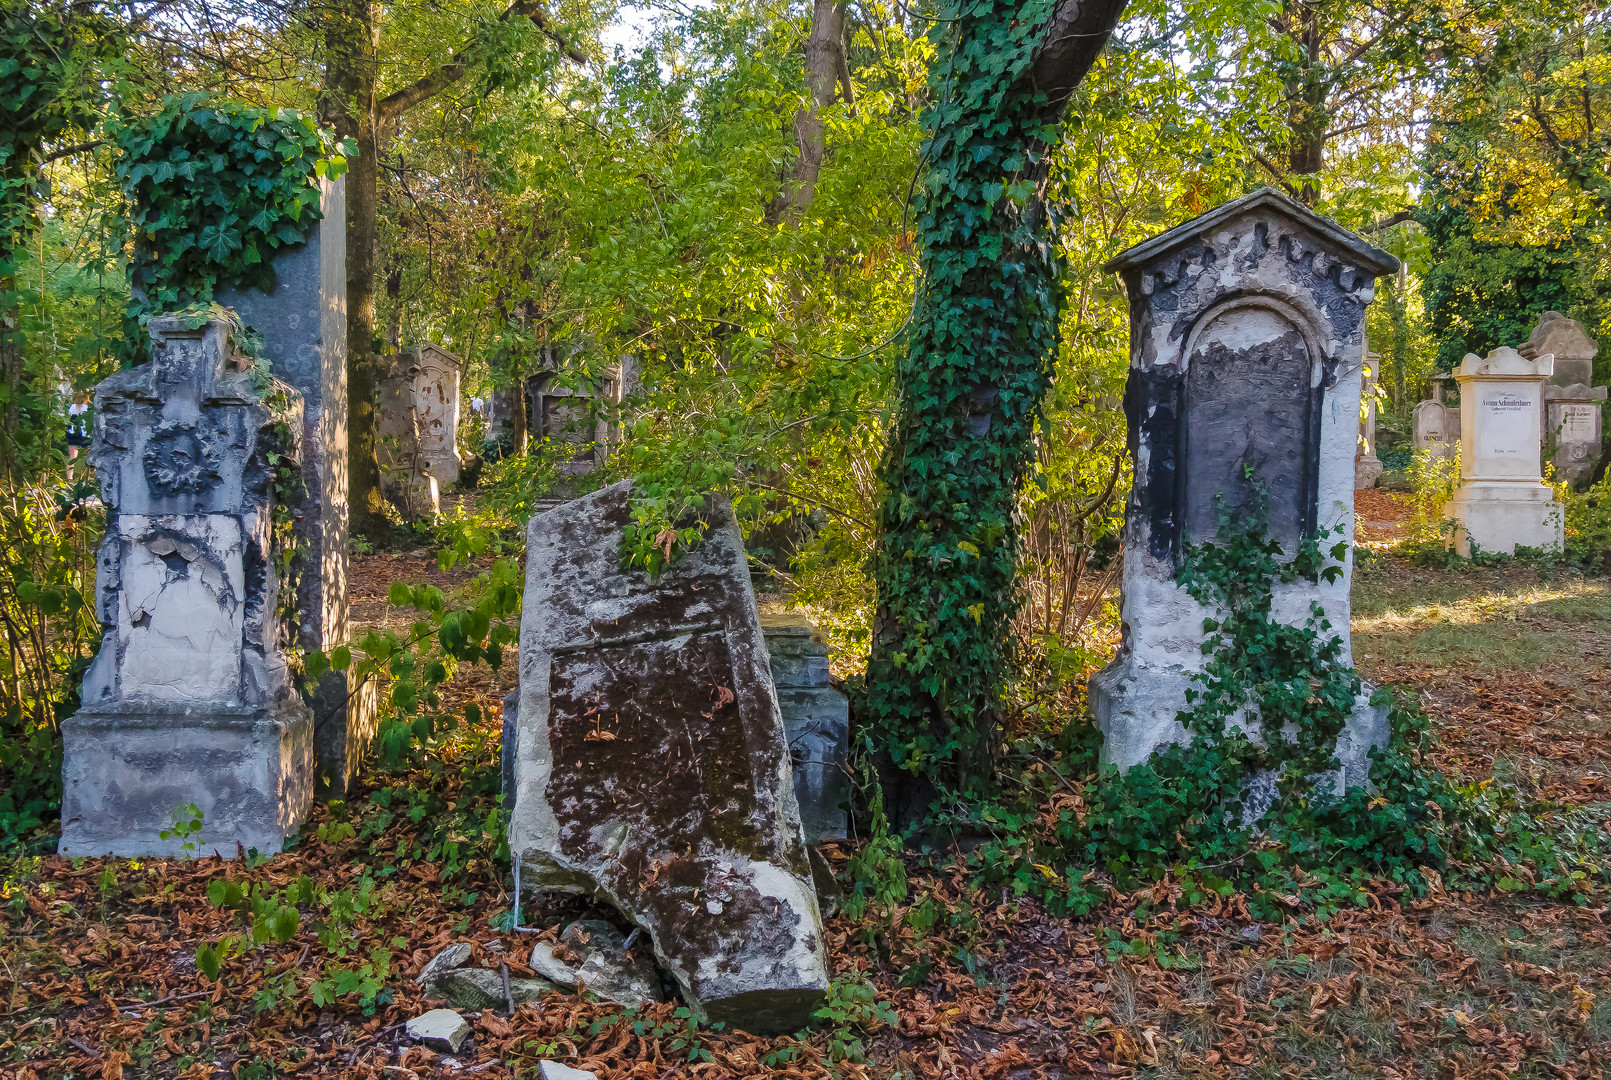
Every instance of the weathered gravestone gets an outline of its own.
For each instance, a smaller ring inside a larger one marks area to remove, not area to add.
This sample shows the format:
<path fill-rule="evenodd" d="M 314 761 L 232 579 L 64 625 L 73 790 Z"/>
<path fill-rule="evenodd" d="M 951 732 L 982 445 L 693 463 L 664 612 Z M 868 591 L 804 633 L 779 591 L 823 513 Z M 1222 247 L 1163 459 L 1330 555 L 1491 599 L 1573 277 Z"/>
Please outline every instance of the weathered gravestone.
<path fill-rule="evenodd" d="M 1587 333 L 1582 324 L 1554 311 L 1548 311 L 1541 316 L 1527 340 L 1517 351 L 1526 359 L 1536 359 L 1545 355 L 1553 356 L 1553 366 L 1548 382 L 1561 387 L 1593 384 L 1593 361 L 1598 351 L 1597 341 Z"/>
<path fill-rule="evenodd" d="M 1360 423 L 1359 444 L 1355 466 L 1355 489 L 1366 489 L 1375 487 L 1386 470 L 1376 451 L 1377 389 L 1380 383 L 1381 357 L 1377 354 L 1370 352 L 1367 344 L 1364 356 L 1364 369 L 1362 373 L 1363 410 Z"/>
<path fill-rule="evenodd" d="M 1412 433 L 1415 451 L 1424 453 L 1429 463 L 1447 460 L 1455 454 L 1460 438 L 1459 414 L 1451 410 L 1439 400 L 1428 400 L 1417 403 L 1412 416 Z"/>
<path fill-rule="evenodd" d="M 345 200 L 344 179 L 321 181 L 320 221 L 306 242 L 287 250 L 273 261 L 278 282 L 273 291 L 220 289 L 216 301 L 235 310 L 245 325 L 265 335 L 264 352 L 275 374 L 300 392 L 305 404 L 303 473 L 306 493 L 295 508 L 297 529 L 305 545 L 297 596 L 302 649 L 327 651 L 348 641 L 348 475 Z M 324 793 L 340 798 L 357 772 L 379 720 L 372 684 L 354 689 L 345 670 L 325 673 L 313 698 L 318 784 Z"/>
<path fill-rule="evenodd" d="M 1602 451 L 1602 414 L 1608 388 L 1593 385 L 1593 361 L 1599 346 L 1580 323 L 1552 311 L 1544 314 L 1519 352 L 1531 360 L 1547 355 L 1554 357 L 1550 380 L 1543 386 L 1544 414 L 1544 453 L 1559 478 L 1574 484 L 1593 475 Z"/>
<path fill-rule="evenodd" d="M 191 330 L 177 317 L 150 319 L 152 362 L 111 377 L 98 386 L 91 457 L 108 515 L 97 567 L 97 603 L 104 636 L 84 680 L 81 709 L 63 725 L 62 855 L 176 855 L 188 840 L 198 852 L 235 857 L 236 845 L 276 853 L 307 816 L 313 793 L 312 716 L 295 688 L 281 650 L 279 581 L 272 532 L 277 459 L 298 463 L 304 404 L 286 384 L 256 376 L 249 362 L 233 353 L 227 322 L 216 321 Z M 194 803 L 204 814 L 198 836 L 161 838 L 178 809 Z"/>
<path fill-rule="evenodd" d="M 1211 616 L 1174 579 L 1184 545 L 1214 540 L 1222 512 L 1244 516 L 1267 496 L 1269 536 L 1290 556 L 1318 529 L 1340 528 L 1351 549 L 1355 451 L 1359 428 L 1364 312 L 1376 277 L 1397 268 L 1397 260 L 1282 194 L 1265 189 L 1200 216 L 1122 254 L 1106 268 L 1121 272 L 1131 301 L 1131 368 L 1125 397 L 1134 477 L 1124 537 L 1122 635 L 1119 657 L 1090 681 L 1091 706 L 1104 737 L 1103 759 L 1125 769 L 1145 761 L 1156 749 L 1189 737 L 1177 719 L 1195 675 L 1205 669 L 1203 620 Z M 1273 617 L 1302 626 L 1315 603 L 1344 635 L 1342 662 L 1349 663 L 1351 550 L 1336 581 L 1305 578 L 1274 585 Z M 1365 781 L 1369 748 L 1385 739 L 1385 715 L 1370 707 L 1365 693 L 1337 748 L 1347 785 Z"/>
<path fill-rule="evenodd" d="M 559 349 L 548 349 L 545 354 L 545 369 L 527 380 L 527 396 L 531 434 L 571 448 L 568 458 L 558 466 L 562 474 L 572 476 L 587 475 L 603 463 L 613 442 L 617 442 L 608 413 L 610 405 L 618 407 L 637 382 L 636 359 L 629 355 L 607 368 L 595 383 L 577 379 L 576 385 L 568 385 Z"/>
<path fill-rule="evenodd" d="M 1515 350 L 1501 346 L 1484 359 L 1469 353 L 1454 375 L 1461 389 L 1461 486 L 1447 504 L 1444 514 L 1455 522 L 1454 547 L 1468 558 L 1475 548 L 1487 553 L 1513 554 L 1517 546 L 1558 550 L 1563 542 L 1563 510 L 1542 480 L 1541 463 L 1543 386 L 1551 374 L 1552 358 L 1548 353 L 1529 360 Z"/>
<path fill-rule="evenodd" d="M 1575 485 L 1591 477 L 1597 466 L 1602 450 L 1602 411 L 1608 395 L 1608 387 L 1578 384 L 1568 387 L 1546 384 L 1543 389 L 1546 418 L 1545 456 L 1552 464 L 1558 478 Z"/>
<path fill-rule="evenodd" d="M 808 844 L 846 836 L 847 756 L 849 740 L 849 700 L 831 685 L 827 645 L 813 624 L 798 612 L 763 613 L 761 621 L 773 679 L 793 763 L 793 784 Z"/>
<path fill-rule="evenodd" d="M 388 499 L 410 520 L 433 516 L 440 511 L 440 491 L 459 477 L 460 461 L 456 447 L 459 368 L 457 358 L 434 346 L 409 348 L 388 358 L 379 386 L 377 413 L 377 454 Z"/>
<path fill-rule="evenodd" d="M 524 889 L 592 893 L 606 900 L 650 936 L 659 964 L 674 977 L 691 1006 L 714 1020 L 751 1031 L 792 1031 L 804 1025 L 828 988 L 825 942 L 791 775 L 791 764 L 739 530 L 725 501 L 707 500 L 709 528 L 702 543 L 655 579 L 621 565 L 621 536 L 630 519 L 631 484 L 623 482 L 534 517 L 529 526 L 520 658 L 520 697 L 512 766 L 515 797 L 508 835 Z"/>

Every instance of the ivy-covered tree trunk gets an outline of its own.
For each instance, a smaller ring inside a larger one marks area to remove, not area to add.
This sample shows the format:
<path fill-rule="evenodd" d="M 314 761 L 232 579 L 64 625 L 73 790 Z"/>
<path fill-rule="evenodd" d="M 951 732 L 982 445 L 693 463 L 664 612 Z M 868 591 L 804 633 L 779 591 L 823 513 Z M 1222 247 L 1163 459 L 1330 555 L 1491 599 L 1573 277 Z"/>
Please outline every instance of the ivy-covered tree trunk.
<path fill-rule="evenodd" d="M 1013 581 L 1020 547 L 1014 505 L 1033 452 L 1032 433 L 1051 377 L 1063 298 L 1045 186 L 1065 104 L 1095 59 L 1125 5 L 1125 0 L 1048 0 L 1030 5 L 996 0 L 964 8 L 956 22 L 936 24 L 939 47 L 930 78 L 934 103 L 925 114 L 926 163 L 915 206 L 923 276 L 907 349 L 897 371 L 903 400 L 882 472 L 888 490 L 880 515 L 882 539 L 875 556 L 878 607 L 869 672 L 869 710 L 887 765 L 921 776 L 924 783 L 963 785 L 987 774 L 1009 653 L 1008 625 L 1018 603 Z M 909 791 L 895 810 L 916 810 Z"/>

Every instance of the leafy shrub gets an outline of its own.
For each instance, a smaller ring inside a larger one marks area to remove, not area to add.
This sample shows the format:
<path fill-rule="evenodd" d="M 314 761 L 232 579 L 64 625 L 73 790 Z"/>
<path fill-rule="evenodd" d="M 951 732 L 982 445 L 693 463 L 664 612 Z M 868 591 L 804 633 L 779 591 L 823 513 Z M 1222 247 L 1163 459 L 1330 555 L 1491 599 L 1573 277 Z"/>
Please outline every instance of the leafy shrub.
<path fill-rule="evenodd" d="M 1568 561 L 1586 569 L 1611 574 L 1611 471 L 1598 482 L 1580 493 L 1563 484 L 1557 486 L 1557 497 L 1564 505 L 1565 551 Z"/>

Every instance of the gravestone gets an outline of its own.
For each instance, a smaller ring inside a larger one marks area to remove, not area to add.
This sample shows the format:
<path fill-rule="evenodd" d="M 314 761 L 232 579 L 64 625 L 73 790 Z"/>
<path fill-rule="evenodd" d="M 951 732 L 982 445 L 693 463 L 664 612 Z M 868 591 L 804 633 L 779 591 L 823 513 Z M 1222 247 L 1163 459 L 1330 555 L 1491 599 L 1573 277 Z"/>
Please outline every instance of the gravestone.
<path fill-rule="evenodd" d="M 1588 334 L 1582 324 L 1555 311 L 1547 311 L 1540 318 L 1526 342 L 1517 351 L 1526 359 L 1536 359 L 1548 354 L 1553 357 L 1553 368 L 1548 382 L 1561 387 L 1568 387 L 1579 384 L 1589 386 L 1593 384 L 1593 361 L 1598 351 L 1597 341 Z"/>
<path fill-rule="evenodd" d="M 440 490 L 459 480 L 462 461 L 457 447 L 460 365 L 458 358 L 435 345 L 411 347 L 389 357 L 380 383 L 377 413 L 377 453 L 388 498 L 410 520 L 437 515 L 440 510 Z"/>
<path fill-rule="evenodd" d="M 1469 353 L 1454 375 L 1461 390 L 1461 485 L 1445 508 L 1445 515 L 1457 523 L 1453 544 L 1460 554 L 1469 557 L 1475 548 L 1487 553 L 1512 554 L 1518 546 L 1559 551 L 1563 541 L 1562 508 L 1542 479 L 1541 466 L 1543 386 L 1551 375 L 1553 359 L 1548 353 L 1529 360 L 1514 349 L 1499 347 L 1485 359 Z"/>
<path fill-rule="evenodd" d="M 1355 489 L 1366 489 L 1375 487 L 1386 470 L 1377 453 L 1376 435 L 1377 417 L 1377 388 L 1380 384 L 1381 357 L 1377 354 L 1370 352 L 1367 344 L 1364 355 L 1364 368 L 1362 376 L 1363 411 L 1360 423 L 1360 444 L 1355 466 Z"/>
<path fill-rule="evenodd" d="M 1609 389 L 1604 386 L 1591 387 L 1580 383 L 1565 388 L 1551 383 L 1542 387 L 1546 416 L 1545 455 L 1554 467 L 1556 476 L 1570 484 L 1576 485 L 1592 476 L 1598 464 L 1602 448 L 1602 413 Z"/>
<path fill-rule="evenodd" d="M 1397 269 L 1397 260 L 1281 193 L 1264 189 L 1191 220 L 1122 254 L 1106 267 L 1122 274 L 1131 304 L 1131 365 L 1125 400 L 1134 479 L 1125 517 L 1121 652 L 1090 684 L 1091 708 L 1104 735 L 1103 760 L 1124 769 L 1145 761 L 1159 748 L 1189 738 L 1176 716 L 1187 706 L 1186 693 L 1205 666 L 1203 621 L 1210 616 L 1174 579 L 1185 545 L 1214 540 L 1222 513 L 1247 514 L 1263 488 L 1268 498 L 1268 533 L 1290 557 L 1318 529 L 1340 529 L 1351 550 L 1336 581 L 1306 577 L 1274 585 L 1273 615 L 1302 626 L 1316 604 L 1344 635 L 1341 662 L 1351 663 L 1348 645 L 1356 446 L 1359 434 L 1364 316 L 1377 276 Z M 1385 713 L 1370 707 L 1367 687 L 1338 747 L 1344 785 L 1362 784 L 1369 772 L 1368 750 L 1387 738 Z"/>
<path fill-rule="evenodd" d="M 403 350 L 403 362 L 413 373 L 413 396 L 419 422 L 420 451 L 440 486 L 451 486 L 459 482 L 463 459 L 458 447 L 458 435 L 460 415 L 460 392 L 463 362 L 456 355 L 437 345 L 427 344 Z"/>
<path fill-rule="evenodd" d="M 849 743 L 849 700 L 831 685 L 827 645 L 810 620 L 798 612 L 771 612 L 762 614 L 761 621 L 773 679 L 793 763 L 793 784 L 808 844 L 846 836 L 847 762 Z"/>
<path fill-rule="evenodd" d="M 275 374 L 300 392 L 305 403 L 303 472 L 306 494 L 294 510 L 305 553 L 297 593 L 302 649 L 327 651 L 348 641 L 348 476 L 345 199 L 343 179 L 321 181 L 321 220 L 306 241 L 275 258 L 277 285 L 271 293 L 256 289 L 219 289 L 215 301 L 236 311 L 243 323 L 265 335 L 264 352 Z M 322 793 L 340 798 L 356 774 L 379 721 L 373 684 L 353 689 L 346 671 L 327 672 L 312 699 L 318 784 Z"/>
<path fill-rule="evenodd" d="M 1447 460 L 1455 455 L 1460 438 L 1459 414 L 1443 404 L 1441 400 L 1426 400 L 1417 404 L 1412 414 L 1412 430 L 1415 450 L 1426 454 L 1428 463 Z"/>
<path fill-rule="evenodd" d="M 235 857 L 237 846 L 276 853 L 307 817 L 313 793 L 313 723 L 280 650 L 291 629 L 280 622 L 278 565 L 271 537 L 277 459 L 300 460 L 303 403 L 296 391 L 280 381 L 256 377 L 249 360 L 235 353 L 225 320 L 189 329 L 180 318 L 150 319 L 151 362 L 104 380 L 96 390 L 96 425 L 90 454 L 108 516 L 97 564 L 96 598 L 103 642 L 84 678 L 81 709 L 63 724 L 62 855 L 177 855 L 188 838 L 197 853 Z M 179 808 L 194 804 L 203 814 L 199 835 L 161 839 Z"/>
<path fill-rule="evenodd" d="M 556 348 L 546 351 L 546 368 L 527 381 L 528 409 L 532 436 L 572 448 L 567 460 L 560 463 L 559 470 L 565 476 L 585 476 L 604 462 L 613 443 L 620 441 L 609 416 L 612 406 L 618 409 L 625 397 L 636 386 L 637 368 L 634 357 L 626 356 L 606 369 L 596 383 L 580 382 L 576 386 L 565 385 L 564 365 Z"/>
<path fill-rule="evenodd" d="M 707 498 L 705 539 L 656 578 L 621 565 L 621 543 L 631 512 L 631 483 L 625 481 L 533 517 L 529 526 L 520 654 L 520 701 L 514 728 L 509 842 L 523 889 L 589 893 L 611 904 L 649 936 L 659 963 L 677 982 L 691 1007 L 715 1021 L 756 1032 L 794 1031 L 806 1024 L 829 986 L 825 944 L 791 772 L 789 754 L 737 522 L 725 500 Z"/>

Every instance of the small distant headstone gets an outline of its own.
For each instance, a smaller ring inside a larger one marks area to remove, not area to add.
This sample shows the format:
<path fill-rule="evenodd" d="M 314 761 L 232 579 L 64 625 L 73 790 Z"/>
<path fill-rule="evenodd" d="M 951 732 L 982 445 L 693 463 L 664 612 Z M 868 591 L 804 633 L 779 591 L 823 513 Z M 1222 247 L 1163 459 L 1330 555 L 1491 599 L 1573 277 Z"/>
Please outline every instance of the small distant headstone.
<path fill-rule="evenodd" d="M 1551 375 L 1553 359 L 1548 353 L 1529 360 L 1514 349 L 1500 347 L 1484 358 L 1469 353 L 1455 374 L 1461 393 L 1461 486 L 1447 504 L 1445 514 L 1457 523 L 1453 541 L 1459 554 L 1470 556 L 1475 548 L 1487 553 L 1512 554 L 1517 546 L 1558 550 L 1564 541 L 1562 508 L 1542 481 L 1541 464 L 1543 387 Z"/>
<path fill-rule="evenodd" d="M 459 483 L 463 459 L 458 446 L 460 411 L 460 392 L 463 362 L 454 354 L 434 343 L 403 350 L 404 365 L 412 371 L 415 410 L 419 420 L 419 438 L 420 452 L 440 485 L 446 487 Z"/>
<path fill-rule="evenodd" d="M 763 613 L 761 621 L 775 687 L 793 762 L 793 782 L 807 841 L 812 845 L 846 836 L 847 762 L 849 743 L 849 700 L 831 685 L 827 645 L 810 620 L 798 612 Z"/>
<path fill-rule="evenodd" d="M 1597 341 L 1589 335 L 1581 323 L 1553 310 L 1543 314 L 1525 343 L 1517 351 L 1526 359 L 1536 359 L 1548 355 L 1553 357 L 1553 367 L 1548 381 L 1554 385 L 1568 387 L 1579 384 L 1587 386 L 1593 385 L 1593 361 L 1598 351 Z"/>
<path fill-rule="evenodd" d="M 1448 407 L 1440 400 L 1428 400 L 1417 403 L 1412 416 L 1412 431 L 1415 450 L 1426 455 L 1429 462 L 1447 460 L 1455 454 L 1460 437 L 1459 414 Z"/>
<path fill-rule="evenodd" d="M 1090 681 L 1090 704 L 1104 736 L 1103 759 L 1125 769 L 1147 760 L 1158 748 L 1190 737 L 1177 720 L 1195 676 L 1203 670 L 1206 611 L 1175 580 L 1184 546 L 1214 540 L 1222 513 L 1246 514 L 1262 495 L 1268 499 L 1268 534 L 1290 556 L 1319 529 L 1341 528 L 1343 539 L 1352 542 L 1356 450 L 1360 427 L 1364 315 L 1377 276 L 1397 269 L 1397 260 L 1277 191 L 1265 189 L 1215 209 L 1123 253 L 1106 268 L 1121 272 L 1131 301 L 1131 365 L 1125 400 L 1135 469 L 1124 538 L 1122 619 L 1125 631 L 1118 657 Z M 1349 663 L 1351 555 L 1337 581 L 1303 578 L 1275 585 L 1275 616 L 1303 623 L 1315 604 L 1344 635 L 1343 663 Z M 1368 687 L 1337 748 L 1345 784 L 1358 785 L 1368 776 L 1370 747 L 1386 740 L 1385 715 L 1370 706 Z"/>
<path fill-rule="evenodd" d="M 300 460 L 303 399 L 286 384 L 261 376 L 234 350 L 227 321 L 190 328 L 179 318 L 159 317 L 150 320 L 151 362 L 105 380 L 96 390 L 96 424 L 90 456 L 108 515 L 97 567 L 96 600 L 103 631 L 102 645 L 84 678 L 81 709 L 63 724 L 62 854 L 139 856 L 218 853 L 232 858 L 240 847 L 274 854 L 307 817 L 313 794 L 313 722 L 280 649 L 293 630 L 279 620 L 279 564 L 272 529 L 277 465 Z M 193 805 L 203 813 L 199 834 L 162 838 L 181 808 Z"/>
<path fill-rule="evenodd" d="M 1376 428 L 1377 424 L 1377 388 L 1380 384 L 1381 368 L 1381 357 L 1377 354 L 1370 352 L 1367 344 L 1364 356 L 1363 385 L 1363 411 L 1360 423 L 1360 445 L 1355 464 L 1355 489 L 1375 488 L 1386 469 L 1377 454 Z"/>
<path fill-rule="evenodd" d="M 255 288 L 218 290 L 215 298 L 265 337 L 264 353 L 276 375 L 297 390 L 305 401 L 303 474 L 306 493 L 297 509 L 297 528 L 306 546 L 298 590 L 301 647 L 310 651 L 332 649 L 349 641 L 348 529 L 349 525 L 345 178 L 321 182 L 321 220 L 304 243 L 286 250 L 273 261 L 278 282 L 271 293 Z M 313 699 L 318 784 L 322 794 L 339 799 L 357 774 L 378 725 L 378 705 L 372 682 L 353 691 L 346 671 L 331 671 L 322 676 Z"/>
<path fill-rule="evenodd" d="M 549 439 L 558 444 L 571 447 L 568 459 L 560 464 L 560 471 L 566 475 L 578 476 L 590 473 L 606 459 L 615 437 L 607 408 L 619 405 L 637 383 L 636 359 L 629 354 L 606 370 L 596 384 L 567 385 L 558 350 L 549 350 L 548 368 L 529 378 L 527 389 L 532 437 Z"/>
<path fill-rule="evenodd" d="M 418 349 L 410 349 L 389 357 L 379 383 L 377 407 L 377 457 L 387 497 L 409 521 L 434 517 L 440 510 L 440 491 L 445 484 L 427 450 L 429 421 L 426 407 L 434 408 L 439 422 L 443 406 L 437 399 L 442 389 L 438 371 L 423 372 Z M 452 380 L 456 400 L 457 380 Z M 453 476 L 458 476 L 455 462 Z"/>

